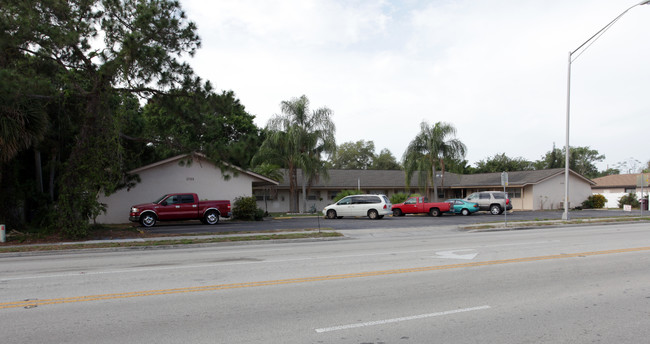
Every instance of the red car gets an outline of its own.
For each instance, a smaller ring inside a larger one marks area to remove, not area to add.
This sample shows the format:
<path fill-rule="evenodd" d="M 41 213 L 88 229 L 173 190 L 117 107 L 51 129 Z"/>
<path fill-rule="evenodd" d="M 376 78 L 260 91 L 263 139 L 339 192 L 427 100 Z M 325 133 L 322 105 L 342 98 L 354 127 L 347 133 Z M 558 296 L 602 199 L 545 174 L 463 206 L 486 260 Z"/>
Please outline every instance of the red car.
<path fill-rule="evenodd" d="M 132 206 L 130 213 L 129 220 L 133 222 L 138 222 L 145 227 L 151 227 L 155 225 L 157 221 L 174 221 L 198 219 L 205 224 L 213 225 L 218 223 L 220 217 L 231 217 L 231 205 L 229 200 L 215 200 L 199 201 L 198 195 L 194 193 L 165 194 L 155 202 L 136 205 Z"/>
<path fill-rule="evenodd" d="M 404 216 L 405 214 L 426 213 L 432 216 L 441 216 L 443 212 L 449 212 L 451 205 L 447 202 L 428 202 L 427 197 L 410 197 L 403 203 L 397 204 L 393 204 L 392 208 L 393 216 Z"/>

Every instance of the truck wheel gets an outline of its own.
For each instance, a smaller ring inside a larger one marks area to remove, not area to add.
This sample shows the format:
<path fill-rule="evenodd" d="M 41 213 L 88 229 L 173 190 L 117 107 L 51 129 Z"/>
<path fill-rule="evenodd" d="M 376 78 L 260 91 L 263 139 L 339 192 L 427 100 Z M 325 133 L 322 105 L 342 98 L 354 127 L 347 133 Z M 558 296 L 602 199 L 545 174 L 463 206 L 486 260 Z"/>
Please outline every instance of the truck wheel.
<path fill-rule="evenodd" d="M 396 217 L 403 216 L 403 214 L 401 210 L 402 209 L 394 209 L 393 212 L 393 216 Z"/>
<path fill-rule="evenodd" d="M 328 219 L 333 219 L 337 218 L 336 211 L 331 209 L 329 210 L 328 210 L 326 215 Z"/>
<path fill-rule="evenodd" d="M 468 209 L 463 209 L 462 208 L 461 213 L 463 216 L 467 216 L 471 214 L 470 213 Z"/>
<path fill-rule="evenodd" d="M 140 217 L 140 224 L 144 227 L 153 227 L 155 224 L 157 220 L 155 215 L 151 213 L 146 213 Z"/>
<path fill-rule="evenodd" d="M 430 208 L 429 215 L 433 217 L 437 217 L 441 215 L 441 213 L 439 209 L 437 208 L 432 208 L 431 210 Z"/>
<path fill-rule="evenodd" d="M 369 218 L 375 220 L 373 219 L 378 219 L 379 216 L 377 211 L 373 209 L 370 209 L 367 214 Z"/>
<path fill-rule="evenodd" d="M 211 210 L 206 213 L 204 217 L 204 220 L 206 224 L 213 225 L 217 224 L 219 221 L 219 214 L 215 211 Z"/>
<path fill-rule="evenodd" d="M 501 207 L 499 205 L 495 204 L 490 206 L 490 213 L 493 215 L 498 215 L 502 213 Z"/>

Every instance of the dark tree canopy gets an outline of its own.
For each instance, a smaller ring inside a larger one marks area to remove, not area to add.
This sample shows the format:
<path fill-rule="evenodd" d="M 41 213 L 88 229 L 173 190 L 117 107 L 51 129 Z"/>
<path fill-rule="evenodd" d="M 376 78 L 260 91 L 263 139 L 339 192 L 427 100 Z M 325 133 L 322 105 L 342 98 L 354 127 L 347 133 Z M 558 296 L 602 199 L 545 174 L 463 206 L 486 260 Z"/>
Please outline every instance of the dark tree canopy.
<path fill-rule="evenodd" d="M 534 169 L 533 163 L 524 159 L 520 157 L 516 158 L 512 158 L 508 157 L 505 153 L 501 153 L 488 158 L 485 160 L 481 160 L 476 163 L 476 167 L 473 173 L 484 173 L 510 171 L 519 171 L 530 170 Z"/>
<path fill-rule="evenodd" d="M 195 25 L 186 19 L 178 1 L 113 0 L 39 1 L 5 0 L 0 7 L 0 86 L 1 94 L 0 121 L 3 125 L 0 134 L 1 154 L 0 177 L 4 186 L 10 187 L 29 198 L 31 190 L 12 181 L 17 171 L 34 164 L 36 179 L 41 180 L 43 160 L 49 174 L 51 196 L 56 205 L 57 217 L 47 217 L 47 208 L 39 210 L 40 216 L 47 219 L 54 230 L 61 230 L 71 236 L 84 235 L 89 220 L 102 211 L 102 205 L 96 202 L 98 191 L 111 192 L 126 182 L 124 173 L 131 164 L 129 149 L 143 148 L 126 140 L 133 132 L 129 125 L 141 121 L 138 100 L 152 96 L 199 89 L 200 81 L 183 58 L 194 53 L 200 44 Z M 32 163 L 22 153 L 27 150 L 33 151 Z"/>

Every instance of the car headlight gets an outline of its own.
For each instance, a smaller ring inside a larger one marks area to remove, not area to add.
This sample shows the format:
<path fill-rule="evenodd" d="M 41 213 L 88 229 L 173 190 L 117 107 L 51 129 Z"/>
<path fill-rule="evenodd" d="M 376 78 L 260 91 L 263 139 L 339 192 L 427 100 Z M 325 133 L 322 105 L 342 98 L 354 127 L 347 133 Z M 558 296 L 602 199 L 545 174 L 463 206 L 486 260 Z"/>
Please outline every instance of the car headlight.
<path fill-rule="evenodd" d="M 132 207 L 131 210 L 131 212 L 135 213 L 139 212 L 139 209 L 135 207 Z"/>

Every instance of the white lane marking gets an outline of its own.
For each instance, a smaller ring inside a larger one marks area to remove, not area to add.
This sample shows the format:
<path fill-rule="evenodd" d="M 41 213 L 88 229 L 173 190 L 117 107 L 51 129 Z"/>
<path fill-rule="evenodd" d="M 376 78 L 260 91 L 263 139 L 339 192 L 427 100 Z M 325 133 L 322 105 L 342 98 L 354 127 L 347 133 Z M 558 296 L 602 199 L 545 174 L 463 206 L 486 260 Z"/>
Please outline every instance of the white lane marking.
<path fill-rule="evenodd" d="M 463 250 L 458 250 L 442 251 L 436 252 L 436 257 L 434 258 L 455 259 L 473 260 L 478 254 L 475 250 L 471 249 L 465 249 Z M 458 253 L 461 252 L 468 252 L 471 251 L 473 252 L 462 254 Z"/>
<path fill-rule="evenodd" d="M 481 306 L 461 309 L 459 309 L 446 311 L 412 316 L 389 319 L 368 322 L 353 324 L 337 326 L 325 328 L 321 328 L 314 330 L 318 333 L 321 333 L 356 328 L 394 323 L 419 319 L 442 316 L 466 312 L 489 309 L 492 308 L 488 305 Z"/>
<path fill-rule="evenodd" d="M 16 277 L 8 277 L 4 278 L 0 277 L 0 281 L 11 281 L 46 278 L 53 278 L 97 275 L 155 271 L 212 267 L 219 266 L 226 266 L 252 264 L 279 263 L 314 260 L 331 259 L 352 258 L 376 256 L 402 254 L 430 252 L 436 249 L 424 249 L 420 250 L 394 251 L 366 254 L 356 254 L 332 256 L 324 255 L 311 257 L 280 259 L 270 260 L 222 263 L 197 264 L 191 265 L 184 265 L 165 267 L 137 268 L 90 272 L 92 271 L 84 271 L 56 274 Z M 544 241 L 517 243 L 489 245 L 480 246 L 480 248 L 487 248 L 509 246 L 514 246 L 544 244 L 549 244 L 558 240 L 550 240 Z M 224 252 L 223 255 L 229 255 L 245 253 L 250 253 L 252 252 L 240 250 L 232 252 Z M 458 248 L 451 251 L 475 250 L 472 248 Z M 261 252 L 284 251 L 284 249 L 275 249 L 271 250 L 265 250 Z"/>

